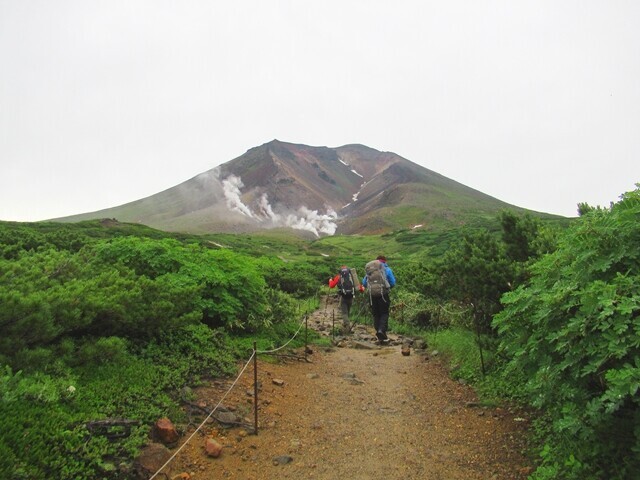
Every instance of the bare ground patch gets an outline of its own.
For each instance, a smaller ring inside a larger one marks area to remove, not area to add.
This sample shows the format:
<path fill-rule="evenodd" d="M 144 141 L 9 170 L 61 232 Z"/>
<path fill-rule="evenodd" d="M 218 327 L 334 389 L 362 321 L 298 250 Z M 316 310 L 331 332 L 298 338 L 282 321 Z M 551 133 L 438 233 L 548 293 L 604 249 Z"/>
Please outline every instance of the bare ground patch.
<path fill-rule="evenodd" d="M 479 407 L 473 389 L 453 380 L 438 359 L 412 349 L 409 356 L 402 355 L 400 345 L 380 347 L 368 342 L 367 337 L 373 338 L 373 330 L 360 325 L 355 333 L 356 343 L 347 339 L 343 348 L 319 349 L 309 356 L 310 361 L 284 360 L 276 364 L 259 360 L 259 434 L 252 435 L 253 407 L 252 387 L 253 375 L 251 366 L 224 402 L 242 424 L 224 428 L 216 421 L 206 425 L 178 455 L 166 470 L 169 479 L 183 472 L 193 479 L 279 479 L 284 478 L 347 479 L 525 479 L 530 471 L 529 463 L 522 454 L 528 421 L 509 409 Z M 223 382 L 198 390 L 198 402 L 206 409 L 216 405 L 227 385 Z M 208 436 L 215 437 L 224 447 L 220 458 L 206 457 L 203 444 Z M 327 322 L 327 310 L 314 313 L 313 325 Z M 191 425 L 183 438 L 194 430 Z"/>

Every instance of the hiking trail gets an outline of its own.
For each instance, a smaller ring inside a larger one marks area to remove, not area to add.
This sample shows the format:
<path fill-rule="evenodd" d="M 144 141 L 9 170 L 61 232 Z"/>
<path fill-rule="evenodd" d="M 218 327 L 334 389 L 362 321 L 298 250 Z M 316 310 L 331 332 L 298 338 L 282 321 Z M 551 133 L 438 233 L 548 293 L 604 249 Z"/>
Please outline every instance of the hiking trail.
<path fill-rule="evenodd" d="M 237 418 L 243 425 L 227 428 L 212 419 L 183 449 L 157 478 L 266 480 L 271 479 L 393 479 L 474 480 L 525 479 L 532 469 L 523 453 L 529 420 L 520 413 L 507 408 L 483 407 L 470 387 L 450 378 L 447 369 L 435 352 L 411 348 L 409 355 L 402 355 L 403 339 L 390 333 L 391 345 L 377 347 L 371 326 L 356 325 L 352 334 L 341 340 L 336 348 L 314 348 L 308 362 L 288 358 L 275 363 L 259 356 L 259 433 L 253 436 L 253 374 L 251 366 L 224 402 L 225 407 L 219 417 Z M 315 311 L 309 318 L 309 327 L 330 334 L 332 310 L 339 319 L 337 301 L 330 299 L 329 307 Z M 197 405 L 210 409 L 216 405 L 227 384 L 215 381 L 209 386 L 196 389 Z M 208 457 L 204 451 L 205 438 L 213 436 L 224 447 L 219 458 Z M 183 433 L 182 442 L 204 418 L 201 414 Z"/>

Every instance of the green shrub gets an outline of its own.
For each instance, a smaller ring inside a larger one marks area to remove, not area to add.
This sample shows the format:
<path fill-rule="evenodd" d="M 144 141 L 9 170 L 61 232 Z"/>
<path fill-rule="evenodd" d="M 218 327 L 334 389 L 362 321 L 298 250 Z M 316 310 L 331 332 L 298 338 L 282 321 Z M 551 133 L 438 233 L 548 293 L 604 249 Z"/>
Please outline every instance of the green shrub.
<path fill-rule="evenodd" d="M 4 478 L 47 479 L 51 478 L 72 479 L 129 478 L 127 464 L 147 438 L 149 427 L 158 417 L 169 416 L 179 423 L 184 419 L 179 400 L 185 385 L 198 385 L 205 377 L 235 374 L 237 357 L 245 358 L 245 344 L 258 339 L 264 349 L 284 344 L 298 328 L 301 312 L 294 295 L 302 296 L 317 289 L 318 267 L 325 259 L 285 271 L 293 286 L 296 275 L 303 275 L 302 287 L 289 294 L 267 286 L 263 261 L 235 251 L 205 249 L 206 242 L 180 242 L 159 232 L 139 232 L 136 226 L 116 226 L 109 230 L 97 223 L 63 226 L 51 224 L 10 225 L 0 222 L 0 362 L 0 417 L 4 422 L 0 434 L 0 476 Z M 112 416 L 139 421 L 127 437 L 110 441 L 105 436 L 89 431 L 86 424 Z M 299 347 L 304 342 L 301 335 L 289 345 Z"/>
<path fill-rule="evenodd" d="M 269 288 L 266 291 L 267 314 L 268 322 L 264 322 L 263 326 L 268 327 L 273 324 L 290 322 L 295 319 L 298 312 L 298 303 L 289 295 L 278 290 Z"/>
<path fill-rule="evenodd" d="M 126 469 L 138 448 L 146 442 L 150 425 L 160 417 L 168 416 L 179 424 L 185 418 L 178 401 L 183 386 L 196 384 L 203 376 L 222 376 L 235 372 L 235 359 L 230 341 L 224 332 L 211 330 L 200 323 L 165 332 L 156 340 L 144 346 L 130 346 L 126 340 L 115 337 L 91 339 L 85 338 L 76 342 L 65 341 L 58 349 L 52 347 L 51 352 L 65 352 L 75 359 L 73 374 L 55 376 L 37 372 L 27 374 L 13 371 L 6 365 L 0 372 L 0 414 L 4 425 L 0 432 L 0 474 L 5 478 L 47 479 L 51 478 L 72 479 L 127 478 Z M 132 428 L 130 436 L 110 441 L 103 435 L 88 431 L 86 426 L 89 422 L 111 417 L 135 420 L 141 422 Z M 120 471 L 120 463 L 125 464 L 125 469 Z"/>
<path fill-rule="evenodd" d="M 163 332 L 158 339 L 153 340 L 141 349 L 140 353 L 141 357 L 154 364 L 162 365 L 165 378 L 163 388 L 172 388 L 175 390 L 186 383 L 190 383 L 204 374 L 212 376 L 223 375 L 231 373 L 235 367 L 233 353 L 230 340 L 227 333 L 221 329 L 213 330 L 202 324 L 189 325 L 179 329 Z"/>
<path fill-rule="evenodd" d="M 76 365 L 98 365 L 106 363 L 120 362 L 128 355 L 128 345 L 126 340 L 118 337 L 101 337 L 96 339 L 86 339 L 78 350 L 72 361 Z"/>
<path fill-rule="evenodd" d="M 535 263 L 531 268 L 532 276 L 528 285 L 506 295 L 503 300 L 505 308 L 493 321 L 502 337 L 501 353 L 507 357 L 506 374 L 523 372 L 527 380 L 521 387 L 532 403 L 550 414 L 551 425 L 547 449 L 543 451 L 540 479 L 550 471 L 562 478 L 629 478 L 640 466 L 640 296 L 640 189 L 624 195 L 620 202 L 605 210 L 594 210 L 582 217 L 560 240 L 558 250 Z"/>
<path fill-rule="evenodd" d="M 453 378 L 461 378 L 472 383 L 477 383 L 483 380 L 480 352 L 476 335 L 468 329 L 458 327 L 454 327 L 434 332 L 430 332 L 425 335 L 430 351 L 436 350 L 448 359 Z M 483 359 L 485 363 L 485 368 L 489 368 L 493 362 L 493 355 L 492 350 L 485 347 L 483 349 Z"/>
<path fill-rule="evenodd" d="M 267 283 L 270 288 L 287 293 L 298 299 L 309 297 L 314 295 L 320 286 L 326 283 L 326 278 L 333 276 L 332 272 L 327 269 L 325 265 L 318 265 L 307 262 L 296 262 L 286 263 L 279 259 L 275 258 L 265 258 L 259 262 L 259 268 Z"/>

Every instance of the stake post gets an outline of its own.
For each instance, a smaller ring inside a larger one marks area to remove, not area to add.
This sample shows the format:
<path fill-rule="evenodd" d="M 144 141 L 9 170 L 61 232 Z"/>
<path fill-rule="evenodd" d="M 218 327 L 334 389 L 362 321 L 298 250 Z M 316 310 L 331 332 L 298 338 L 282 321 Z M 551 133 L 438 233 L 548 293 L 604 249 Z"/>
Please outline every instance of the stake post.
<path fill-rule="evenodd" d="M 254 435 L 258 435 L 258 384 L 257 361 L 257 344 L 254 340 L 253 344 L 254 356 Z"/>
<path fill-rule="evenodd" d="M 331 330 L 332 334 L 332 340 L 335 341 L 335 309 L 336 308 L 332 309 L 332 328 Z"/>
<path fill-rule="evenodd" d="M 304 350 L 305 362 L 309 360 L 307 358 L 308 346 L 308 316 L 305 316 L 305 345 Z"/>
<path fill-rule="evenodd" d="M 482 377 L 485 378 L 486 373 L 485 368 L 483 350 L 481 340 L 481 336 L 480 327 L 478 319 L 479 313 L 473 305 L 473 314 L 476 331 L 477 342 L 480 356 L 481 367 Z"/>

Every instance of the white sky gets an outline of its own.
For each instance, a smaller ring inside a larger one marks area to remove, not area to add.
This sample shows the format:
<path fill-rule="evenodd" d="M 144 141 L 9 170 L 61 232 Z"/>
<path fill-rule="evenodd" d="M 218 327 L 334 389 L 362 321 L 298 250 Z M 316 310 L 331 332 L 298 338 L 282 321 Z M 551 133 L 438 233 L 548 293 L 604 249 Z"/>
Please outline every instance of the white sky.
<path fill-rule="evenodd" d="M 535 210 L 574 216 L 577 202 L 606 206 L 640 181 L 640 3 L 636 1 L 579 1 L 339 0 L 307 1 L 121 0 L 0 0 L 0 219 L 30 221 L 97 210 L 139 199 L 173 186 L 275 138 L 288 142 L 335 147 L 354 142 L 397 154 L 462 183 L 510 203 Z"/>

